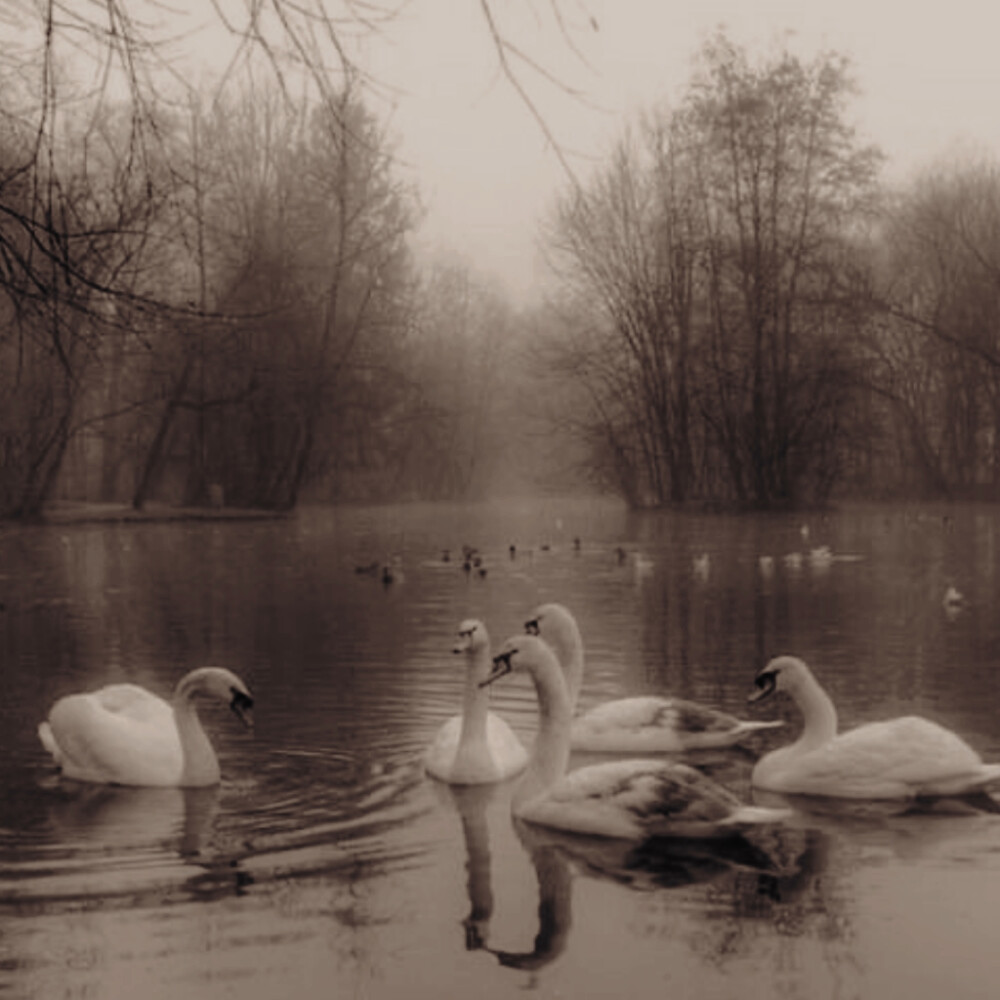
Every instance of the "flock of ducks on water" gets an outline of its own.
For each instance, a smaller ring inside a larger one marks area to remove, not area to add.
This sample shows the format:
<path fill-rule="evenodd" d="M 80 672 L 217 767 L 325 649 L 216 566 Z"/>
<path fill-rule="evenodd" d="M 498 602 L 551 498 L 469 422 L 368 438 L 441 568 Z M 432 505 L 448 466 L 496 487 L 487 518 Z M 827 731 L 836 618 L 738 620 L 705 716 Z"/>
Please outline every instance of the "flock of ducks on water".
<path fill-rule="evenodd" d="M 548 603 L 536 608 L 522 632 L 511 636 L 494 653 L 483 621 L 463 620 L 454 652 L 464 657 L 466 668 L 462 712 L 443 724 L 424 754 L 423 765 L 430 776 L 453 785 L 482 785 L 520 777 L 512 797 L 512 813 L 521 820 L 572 833 L 634 841 L 657 837 L 706 838 L 724 836 L 788 818 L 791 810 L 750 805 L 694 767 L 671 757 L 684 751 L 735 746 L 756 733 L 784 724 L 779 721 L 746 721 L 701 704 L 670 697 L 644 696 L 615 699 L 578 715 L 575 710 L 584 674 L 584 643 L 575 617 L 561 604 Z M 960 736 L 925 718 L 907 716 L 866 724 L 839 734 L 835 706 L 804 661 L 792 656 L 778 656 L 758 671 L 749 701 L 759 701 L 783 691 L 800 709 L 804 726 L 797 740 L 760 756 L 752 770 L 751 785 L 763 791 L 862 800 L 915 800 L 974 795 L 1000 778 L 1000 764 L 986 764 Z M 40 739 L 66 777 L 85 782 L 146 786 L 198 787 L 220 781 L 219 761 L 198 717 L 194 699 L 201 694 L 227 702 L 243 723 L 251 727 L 253 699 L 245 684 L 230 670 L 205 666 L 182 677 L 170 703 L 129 682 L 59 699 L 38 728 Z M 530 752 L 504 720 L 489 710 L 489 687 L 509 673 L 525 673 L 535 685 L 540 723 Z M 628 756 L 566 771 L 573 750 Z"/>

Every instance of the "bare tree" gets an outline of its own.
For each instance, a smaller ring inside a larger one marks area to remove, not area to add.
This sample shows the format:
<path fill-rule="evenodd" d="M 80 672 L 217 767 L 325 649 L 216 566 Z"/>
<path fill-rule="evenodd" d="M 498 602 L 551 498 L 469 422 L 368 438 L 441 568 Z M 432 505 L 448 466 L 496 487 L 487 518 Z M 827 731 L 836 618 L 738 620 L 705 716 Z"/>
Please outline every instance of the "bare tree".
<path fill-rule="evenodd" d="M 851 306 L 840 293 L 851 233 L 872 196 L 878 157 L 874 150 L 859 145 L 843 114 L 851 84 L 843 58 L 822 54 L 808 65 L 786 52 L 758 66 L 722 35 L 704 47 L 702 73 L 695 79 L 681 116 L 696 166 L 707 246 L 706 306 L 712 402 L 704 409 L 726 459 L 734 492 L 740 501 L 766 506 L 798 501 L 802 488 L 823 486 L 825 461 L 835 450 L 829 436 L 836 433 L 850 375 L 843 334 L 850 328 Z"/>
<path fill-rule="evenodd" d="M 894 200 L 882 231 L 876 295 L 883 317 L 872 339 L 872 351 L 882 366 L 876 389 L 890 401 L 902 436 L 899 453 L 921 472 L 915 488 L 937 495 L 1000 495 L 1000 289 L 1000 172 L 994 164 L 970 162 L 928 172 Z"/>
<path fill-rule="evenodd" d="M 689 184 L 667 123 L 647 120 L 639 141 L 627 136 L 619 145 L 609 167 L 585 190 L 573 190 L 560 204 L 548 238 L 557 262 L 582 308 L 599 310 L 611 342 L 581 347 L 578 342 L 568 341 L 562 367 L 579 375 L 592 365 L 594 374 L 589 383 L 593 404 L 616 467 L 623 473 L 623 456 L 631 451 L 637 459 L 627 478 L 640 474 L 643 485 L 629 488 L 652 498 L 653 502 L 684 501 L 694 486 L 691 417 L 691 374 L 696 272 L 701 251 Z"/>

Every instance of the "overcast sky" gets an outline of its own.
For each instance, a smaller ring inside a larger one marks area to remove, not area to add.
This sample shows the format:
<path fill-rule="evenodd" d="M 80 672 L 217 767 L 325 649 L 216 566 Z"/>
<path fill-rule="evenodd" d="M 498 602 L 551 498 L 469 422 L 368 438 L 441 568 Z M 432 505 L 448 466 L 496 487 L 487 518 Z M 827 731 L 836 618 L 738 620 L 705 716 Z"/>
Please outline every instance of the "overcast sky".
<path fill-rule="evenodd" d="M 564 83 L 579 90 L 584 98 L 573 98 L 526 69 L 520 77 L 582 177 L 609 147 L 625 121 L 644 105 L 677 99 L 692 72 L 692 61 L 707 36 L 724 23 L 731 39 L 755 52 L 765 53 L 783 32 L 792 32 L 789 47 L 806 58 L 827 47 L 851 56 L 861 91 L 853 111 L 864 136 L 886 151 L 888 176 L 896 179 L 957 149 L 1000 151 L 1000 6 L 979 0 L 952 0 L 935 4 L 874 0 L 842 0 L 836 3 L 719 0 L 560 0 L 573 42 L 586 61 L 577 56 L 548 17 L 549 0 L 501 0 L 495 5 L 505 33 Z M 498 71 L 485 20 L 476 0 L 412 0 L 379 40 L 368 42 L 363 60 L 380 83 L 397 88 L 382 110 L 392 107 L 391 129 L 400 140 L 399 153 L 421 185 L 428 211 L 423 233 L 425 245 L 451 247 L 483 272 L 497 274 L 521 300 L 529 298 L 538 264 L 534 251 L 537 223 L 565 182 L 565 174 L 528 109 Z"/>

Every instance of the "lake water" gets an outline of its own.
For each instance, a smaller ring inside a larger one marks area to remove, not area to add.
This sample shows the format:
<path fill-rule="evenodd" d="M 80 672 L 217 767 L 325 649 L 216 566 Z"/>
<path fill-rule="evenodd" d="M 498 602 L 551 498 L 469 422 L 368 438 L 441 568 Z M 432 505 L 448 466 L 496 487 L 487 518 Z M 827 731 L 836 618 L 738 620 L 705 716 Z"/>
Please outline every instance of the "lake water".
<path fill-rule="evenodd" d="M 842 726 L 914 711 L 959 731 L 987 760 L 1000 761 L 1000 511 L 986 507 L 848 507 L 824 517 L 631 514 L 612 502 L 546 500 L 487 504 L 305 509 L 286 521 L 0 527 L 0 637 L 3 689 L 0 705 L 0 992 L 15 997 L 70 998 L 497 997 L 766 998 L 994 998 L 1000 969 L 1000 815 L 978 812 L 915 813 L 809 804 L 755 847 L 677 848 L 641 860 L 617 845 L 554 835 L 510 822 L 510 784 L 458 791 L 424 777 L 419 756 L 440 724 L 459 710 L 463 662 L 451 653 L 458 622 L 482 617 L 498 646 L 541 601 L 559 600 L 576 613 L 588 648 L 583 705 L 638 692 L 672 692 L 750 717 L 796 717 L 785 700 L 745 705 L 756 669 L 772 655 L 788 651 L 806 658 L 839 707 Z M 256 695 L 256 730 L 247 734 L 221 705 L 201 709 L 224 769 L 220 788 L 192 791 L 74 786 L 57 778 L 36 737 L 36 725 L 59 695 L 128 679 L 167 695 L 180 675 L 207 662 L 236 670 Z M 509 678 L 492 689 L 493 707 L 529 743 L 535 728 L 535 698 L 525 678 Z M 754 751 L 705 752 L 692 761 L 747 798 Z M 782 556 L 823 545 L 843 557 L 823 566 L 787 566 Z M 458 556 L 464 542 L 485 553 L 486 576 L 463 573 Z M 394 558 L 398 576 L 389 586 L 355 567 Z M 956 615 L 941 604 L 950 583 L 968 598 Z M 780 731 L 756 737 L 755 752 L 788 739 Z M 709 553 L 708 574 L 693 569 L 700 553 Z M 761 571 L 760 555 L 776 557 L 771 573 Z"/>

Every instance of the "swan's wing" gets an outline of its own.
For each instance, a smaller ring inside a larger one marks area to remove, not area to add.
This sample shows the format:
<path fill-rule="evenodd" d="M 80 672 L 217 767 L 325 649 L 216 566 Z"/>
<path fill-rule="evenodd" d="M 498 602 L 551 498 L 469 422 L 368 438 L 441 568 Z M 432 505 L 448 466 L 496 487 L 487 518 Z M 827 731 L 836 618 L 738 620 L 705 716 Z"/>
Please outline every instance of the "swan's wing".
<path fill-rule="evenodd" d="M 72 695 L 55 703 L 48 720 L 51 733 L 62 755 L 60 763 L 66 776 L 80 780 L 110 783 L 147 785 L 172 784 L 179 780 L 183 766 L 183 754 L 173 713 L 165 702 L 166 712 L 149 702 L 144 702 L 138 712 L 108 710 L 103 698 L 93 695 Z"/>
<path fill-rule="evenodd" d="M 461 715 L 451 718 L 441 726 L 424 755 L 425 770 L 434 778 L 458 784 L 478 784 L 503 780 L 520 772 L 528 763 L 529 755 L 516 735 L 504 720 L 492 712 L 487 715 L 485 739 L 462 746 L 461 741 L 463 719 Z"/>
<path fill-rule="evenodd" d="M 441 725 L 425 752 L 424 759 L 425 769 L 433 776 L 445 781 L 450 773 L 455 761 L 463 720 L 460 714 L 449 719 Z"/>
<path fill-rule="evenodd" d="M 670 700 L 654 696 L 637 696 L 613 700 L 600 704 L 584 713 L 576 720 L 577 724 L 585 726 L 596 732 L 623 729 L 638 729 L 657 724 L 663 713 L 664 706 L 668 704 Z"/>
<path fill-rule="evenodd" d="M 142 722 L 149 722 L 164 725 L 169 717 L 172 722 L 173 712 L 171 705 L 160 697 L 137 685 L 126 683 L 105 686 L 90 695 L 105 711 Z"/>
<path fill-rule="evenodd" d="M 722 822 L 742 805 L 736 797 L 698 771 L 685 765 L 657 760 L 628 760 L 593 765 L 575 770 L 550 789 L 549 794 L 531 805 L 524 818 L 581 833 L 634 838 L 654 835 L 699 836 Z"/>
<path fill-rule="evenodd" d="M 724 712 L 686 700 L 656 696 L 639 696 L 612 701 L 599 705 L 573 721 L 573 747 L 579 749 L 644 753 L 729 745 L 760 729 L 781 725 L 781 722 L 743 722 Z"/>
<path fill-rule="evenodd" d="M 826 745 L 794 760 L 796 791 L 876 797 L 926 793 L 933 794 L 936 788 L 944 789 L 958 778 L 960 788 L 967 775 L 971 780 L 982 772 L 984 767 L 978 754 L 956 734 L 928 720 L 919 717 L 907 716 L 861 726 L 840 735 Z"/>
<path fill-rule="evenodd" d="M 521 770 L 527 765 L 530 756 L 517 735 L 503 718 L 491 712 L 487 717 L 487 740 L 491 753 L 504 775 L 508 776 Z"/>
<path fill-rule="evenodd" d="M 724 735 L 739 729 L 771 728 L 783 722 L 744 722 L 726 712 L 683 699 L 658 696 L 637 696 L 615 700 L 599 705 L 585 713 L 576 721 L 595 731 L 618 729 L 660 729 L 695 735 Z"/>

